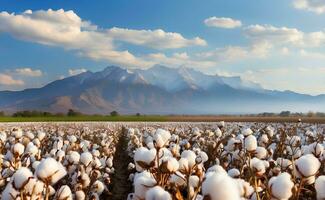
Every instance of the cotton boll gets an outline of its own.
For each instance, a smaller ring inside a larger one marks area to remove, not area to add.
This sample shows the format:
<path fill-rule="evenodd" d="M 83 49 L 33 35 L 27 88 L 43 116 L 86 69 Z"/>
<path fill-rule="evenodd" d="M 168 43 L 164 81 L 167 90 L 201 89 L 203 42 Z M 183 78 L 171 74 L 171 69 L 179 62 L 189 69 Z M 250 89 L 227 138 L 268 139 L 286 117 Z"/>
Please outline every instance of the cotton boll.
<path fill-rule="evenodd" d="M 160 186 L 156 186 L 152 188 L 147 191 L 145 198 L 147 200 L 172 200 L 171 195 L 162 188 Z"/>
<path fill-rule="evenodd" d="M 135 165 L 133 163 L 129 163 L 128 166 L 128 170 L 131 170 L 135 168 Z"/>
<path fill-rule="evenodd" d="M 58 191 L 57 191 L 56 195 L 56 199 L 59 200 L 71 200 L 73 199 L 72 196 L 71 190 L 69 186 L 65 185 L 63 185 L 63 187 L 62 185 Z"/>
<path fill-rule="evenodd" d="M 299 158 L 295 163 L 296 169 L 295 171 L 298 172 L 297 176 L 309 177 L 315 175 L 319 169 L 321 164 L 319 160 L 313 155 L 312 154 L 308 154 Z"/>
<path fill-rule="evenodd" d="M 23 133 L 24 132 L 20 129 L 13 129 L 12 134 L 16 139 L 18 139 L 22 137 Z"/>
<path fill-rule="evenodd" d="M 309 148 L 309 152 L 313 154 L 317 157 L 319 157 L 323 154 L 324 148 L 325 147 L 321 144 L 317 142 L 315 142 L 313 143 L 308 146 Z"/>
<path fill-rule="evenodd" d="M 242 179 L 235 179 L 237 183 L 238 189 L 241 197 L 249 199 L 250 195 L 251 197 L 254 192 L 255 192 L 254 189 L 249 183 Z"/>
<path fill-rule="evenodd" d="M 255 136 L 251 135 L 249 135 L 249 136 L 245 138 L 245 149 L 250 152 L 255 151 L 257 147 L 257 141 Z"/>
<path fill-rule="evenodd" d="M 24 145 L 23 145 L 20 143 L 16 143 L 13 147 L 13 152 L 15 156 L 19 156 L 23 154 L 25 149 Z"/>
<path fill-rule="evenodd" d="M 227 174 L 227 173 L 224 168 L 219 165 L 215 165 L 213 166 L 209 168 L 208 167 L 207 173 L 218 173 L 216 174 L 220 173 Z"/>
<path fill-rule="evenodd" d="M 13 185 L 9 183 L 3 191 L 1 197 L 1 199 L 10 200 L 16 200 L 17 198 L 18 196 L 19 198 L 19 192 L 14 189 Z"/>
<path fill-rule="evenodd" d="M 282 170 L 286 170 L 287 168 L 292 169 L 292 161 L 287 159 L 282 158 L 278 158 L 276 161 L 276 164 L 281 167 Z"/>
<path fill-rule="evenodd" d="M 37 134 L 37 138 L 41 141 L 45 138 L 46 134 L 46 133 L 42 131 L 38 131 Z"/>
<path fill-rule="evenodd" d="M 212 200 L 240 200 L 240 193 L 237 185 L 236 184 L 235 180 L 230 177 L 226 174 L 222 173 L 210 173 L 206 178 L 203 183 L 202 186 L 202 193 L 204 197 L 208 197 Z"/>
<path fill-rule="evenodd" d="M 51 158 L 45 158 L 47 159 L 43 159 L 37 167 L 35 173 L 38 178 L 45 182 L 48 182 L 53 185 L 54 184 L 66 175 L 67 173 L 65 169 L 62 165 L 62 164 L 56 161 L 55 159 Z"/>
<path fill-rule="evenodd" d="M 33 194 L 37 196 L 37 195 L 41 195 L 43 193 L 44 189 L 44 183 L 41 181 L 40 181 L 33 177 L 34 178 L 30 178 L 30 179 L 27 183 L 24 188 L 24 192 L 28 195 L 32 195 Z"/>
<path fill-rule="evenodd" d="M 325 176 L 320 176 L 316 179 L 315 186 L 315 187 L 317 195 L 317 199 L 319 200 L 323 200 L 325 197 L 325 189 L 324 191 L 325 185 Z"/>
<path fill-rule="evenodd" d="M 33 156 L 37 154 L 38 152 L 38 147 L 36 146 L 31 142 L 26 146 L 25 152 L 30 155 Z"/>
<path fill-rule="evenodd" d="M 269 167 L 269 163 L 266 161 L 261 160 L 255 157 L 254 158 L 250 160 L 250 165 L 251 169 L 253 169 L 257 176 L 261 176 L 265 173 L 266 169 L 267 168 Z"/>
<path fill-rule="evenodd" d="M 135 196 L 136 196 L 141 199 L 144 199 L 146 195 L 146 192 L 152 187 L 156 185 L 156 181 L 155 180 L 150 173 L 146 172 L 142 172 L 142 173 L 136 175 L 134 179 L 134 192 Z"/>
<path fill-rule="evenodd" d="M 85 200 L 86 196 L 84 192 L 81 190 L 77 191 L 76 191 L 75 195 L 75 199 L 78 200 Z"/>
<path fill-rule="evenodd" d="M 162 162 L 161 166 L 163 171 L 171 174 L 177 171 L 179 167 L 179 163 L 178 162 L 175 158 L 171 157 L 165 157 Z"/>
<path fill-rule="evenodd" d="M 244 136 L 248 136 L 254 133 L 253 132 L 250 128 L 245 128 L 247 129 L 243 129 L 241 132 Z"/>
<path fill-rule="evenodd" d="M 96 194 L 100 195 L 104 192 L 105 188 L 105 185 L 100 181 L 96 180 L 94 184 L 92 186 L 93 192 L 98 193 Z"/>
<path fill-rule="evenodd" d="M 266 134 L 262 134 L 259 139 L 259 143 L 262 147 L 263 144 L 263 146 L 267 144 L 269 141 L 268 135 Z"/>
<path fill-rule="evenodd" d="M 188 162 L 188 169 L 192 168 L 196 163 L 195 158 L 196 160 L 196 155 L 193 151 L 189 150 L 186 150 L 182 152 L 181 157 L 181 158 L 185 158 Z"/>
<path fill-rule="evenodd" d="M 233 168 L 228 171 L 228 175 L 233 178 L 238 178 L 240 175 L 240 171 L 238 170 L 239 169 Z"/>
<path fill-rule="evenodd" d="M 68 157 L 69 162 L 73 164 L 78 164 L 80 159 L 80 154 L 78 152 L 74 151 L 70 151 L 70 153 Z"/>
<path fill-rule="evenodd" d="M 286 172 L 284 172 L 277 176 L 270 179 L 268 185 L 272 194 L 273 197 L 284 200 L 289 199 L 292 195 L 292 189 L 294 185 L 294 184 L 291 180 L 291 175 Z"/>
<path fill-rule="evenodd" d="M 20 189 L 26 185 L 30 177 L 34 177 L 33 176 L 32 172 L 27 168 L 23 167 L 18 170 L 17 170 L 13 176 L 13 183 L 16 189 L 20 190 Z"/>
<path fill-rule="evenodd" d="M 263 147 L 257 147 L 254 155 L 258 158 L 261 159 L 265 159 L 267 155 L 267 150 Z"/>
<path fill-rule="evenodd" d="M 177 173 L 171 175 L 169 180 L 171 184 L 172 183 L 176 185 L 174 186 L 181 187 L 186 185 L 185 177 L 182 173 L 178 172 L 175 172 Z"/>
<path fill-rule="evenodd" d="M 89 152 L 85 152 L 81 154 L 80 158 L 80 162 L 86 166 L 87 166 L 91 163 L 93 159 L 93 155 Z"/>
<path fill-rule="evenodd" d="M 134 163 L 135 161 L 137 171 L 142 171 L 142 170 L 154 165 L 154 163 L 156 155 L 156 149 L 152 149 L 148 150 L 148 149 L 144 147 L 141 147 L 137 149 L 134 155 Z"/>

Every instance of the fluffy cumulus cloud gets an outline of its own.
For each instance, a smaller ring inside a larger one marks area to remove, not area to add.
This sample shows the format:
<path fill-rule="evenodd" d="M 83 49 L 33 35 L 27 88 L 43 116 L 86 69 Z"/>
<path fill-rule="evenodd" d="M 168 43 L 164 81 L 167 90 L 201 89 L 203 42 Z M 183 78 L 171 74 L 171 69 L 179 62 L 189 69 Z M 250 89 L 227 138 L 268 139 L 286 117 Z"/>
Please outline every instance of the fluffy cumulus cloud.
<path fill-rule="evenodd" d="M 43 72 L 40 70 L 34 70 L 31 68 L 17 68 L 19 69 L 15 69 L 16 74 L 23 76 L 35 77 L 39 77 L 43 75 Z"/>
<path fill-rule="evenodd" d="M 117 28 L 106 29 L 101 29 L 87 21 L 81 19 L 77 14 L 72 11 L 66 11 L 62 9 L 58 10 L 50 10 L 44 10 L 34 11 L 28 10 L 20 14 L 4 12 L 0 12 L 0 32 L 8 33 L 14 37 L 23 40 L 51 46 L 56 46 L 61 47 L 67 50 L 76 50 L 80 55 L 97 60 L 105 60 L 115 64 L 119 64 L 129 66 L 146 67 L 152 65 L 152 62 L 144 60 L 138 56 L 134 55 L 127 50 L 117 51 L 113 41 L 120 41 L 138 45 L 145 46 L 157 49 L 172 49 L 196 45 L 202 46 L 207 45 L 205 41 L 198 37 L 191 39 L 184 38 L 181 34 L 177 33 L 166 32 L 162 30 L 137 30 Z"/>
<path fill-rule="evenodd" d="M 254 41 L 266 41 L 274 45 L 291 45 L 297 47 L 306 47 L 311 48 L 324 46 L 325 42 L 325 31 L 309 32 L 304 32 L 295 28 L 281 27 L 277 27 L 270 25 L 252 25 L 244 28 L 245 35 L 250 39 Z"/>
<path fill-rule="evenodd" d="M 231 18 L 219 17 L 217 17 L 213 16 L 215 17 L 211 17 L 204 20 L 205 25 L 210 27 L 214 27 L 225 28 L 230 29 L 240 27 L 242 26 L 242 24 L 240 20 L 236 20 Z"/>
<path fill-rule="evenodd" d="M 298 9 L 305 10 L 317 13 L 317 14 L 321 14 L 325 12 L 325 1 L 323 0 L 294 0 L 293 5 L 294 3 L 294 7 Z"/>
<path fill-rule="evenodd" d="M 78 75 L 79 74 L 86 72 L 87 70 L 83 68 L 79 68 L 81 69 L 69 69 L 68 72 L 70 76 Z"/>
<path fill-rule="evenodd" d="M 0 74 L 0 85 L 11 86 L 20 86 L 24 85 L 24 81 L 15 79 L 11 76 L 7 74 L 1 73 Z"/>
<path fill-rule="evenodd" d="M 166 32 L 160 29 L 154 30 L 136 30 L 120 28 L 115 27 L 107 30 L 108 35 L 116 40 L 118 40 L 126 42 L 137 45 L 145 46 L 157 49 L 167 49 L 180 48 L 184 47 L 197 45 L 198 46 L 204 46 L 207 44 L 206 41 L 198 37 L 192 39 L 188 39 L 184 38 L 181 34 L 177 33 L 170 32 Z"/>
<path fill-rule="evenodd" d="M 223 48 L 219 48 L 214 50 L 200 53 L 196 56 L 203 58 L 203 59 L 214 60 L 217 62 L 224 62 L 235 61 L 252 58 L 256 59 L 257 58 L 263 58 L 267 57 L 272 46 L 270 43 L 266 42 L 258 42 L 246 47 L 238 46 L 228 46 Z"/>

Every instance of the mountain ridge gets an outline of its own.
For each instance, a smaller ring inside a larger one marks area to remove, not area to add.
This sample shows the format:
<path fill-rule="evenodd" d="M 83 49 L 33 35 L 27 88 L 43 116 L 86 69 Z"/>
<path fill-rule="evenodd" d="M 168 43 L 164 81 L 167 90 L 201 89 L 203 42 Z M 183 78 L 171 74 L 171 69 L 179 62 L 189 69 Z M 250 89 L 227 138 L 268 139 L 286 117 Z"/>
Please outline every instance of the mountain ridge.
<path fill-rule="evenodd" d="M 161 65 L 157 65 L 146 70 L 140 69 L 126 69 L 116 66 L 108 66 L 104 70 L 97 72 L 87 71 L 77 75 L 54 81 L 40 88 L 27 89 L 20 91 L 0 91 L 0 109 L 9 112 L 13 112 L 19 110 L 41 110 L 53 112 L 65 112 L 71 108 L 85 113 L 94 114 L 106 114 L 113 110 L 128 114 L 138 112 L 152 114 L 202 114 L 235 113 L 275 112 L 283 110 L 290 110 L 302 112 L 312 110 L 322 111 L 325 100 L 325 95 L 319 95 L 315 96 L 286 91 L 267 90 L 255 83 L 247 81 L 243 81 L 240 77 L 227 77 L 216 75 L 208 75 L 190 68 L 183 67 L 177 68 L 171 68 Z"/>

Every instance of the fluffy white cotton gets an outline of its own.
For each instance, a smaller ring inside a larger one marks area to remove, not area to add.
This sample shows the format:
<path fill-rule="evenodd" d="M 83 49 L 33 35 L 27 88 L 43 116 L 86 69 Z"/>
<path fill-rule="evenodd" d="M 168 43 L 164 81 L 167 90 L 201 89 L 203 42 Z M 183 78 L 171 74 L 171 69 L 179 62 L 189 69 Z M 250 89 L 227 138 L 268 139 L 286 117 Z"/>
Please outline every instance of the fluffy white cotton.
<path fill-rule="evenodd" d="M 173 157 L 165 157 L 163 160 L 162 165 L 168 173 L 172 173 L 176 172 L 179 168 L 179 162 Z"/>
<path fill-rule="evenodd" d="M 296 173 L 297 171 L 299 176 L 300 175 L 304 177 L 309 177 L 315 175 L 319 169 L 321 164 L 319 160 L 313 155 L 311 154 L 306 154 L 308 155 L 301 156 L 295 163 L 296 169 Z"/>
<path fill-rule="evenodd" d="M 153 136 L 153 140 L 155 143 L 156 147 L 161 148 L 168 143 L 171 137 L 171 136 L 170 132 L 163 129 L 157 129 L 154 135 Z"/>
<path fill-rule="evenodd" d="M 16 143 L 13 147 L 13 152 L 14 154 L 19 156 L 23 154 L 25 149 L 25 146 L 24 145 L 20 143 Z"/>
<path fill-rule="evenodd" d="M 317 199 L 319 200 L 323 200 L 325 197 L 325 176 L 319 176 L 316 180 L 315 184 L 315 188 L 317 193 Z"/>
<path fill-rule="evenodd" d="M 93 159 L 93 155 L 89 152 L 85 152 L 81 154 L 80 158 L 80 162 L 86 166 L 87 166 L 91 163 Z"/>
<path fill-rule="evenodd" d="M 257 147 L 257 141 L 255 136 L 251 135 L 250 135 L 246 137 L 245 140 L 245 149 L 250 152 L 253 151 L 255 151 Z"/>
<path fill-rule="evenodd" d="M 69 162 L 73 164 L 78 164 L 80 159 L 80 154 L 79 153 L 75 151 L 71 151 L 68 158 L 69 158 Z"/>
<path fill-rule="evenodd" d="M 243 129 L 241 132 L 244 136 L 248 136 L 254 133 L 253 132 L 250 128 L 245 128 L 247 129 Z"/>
<path fill-rule="evenodd" d="M 25 185 L 27 184 L 29 178 L 34 176 L 33 175 L 32 172 L 27 168 L 25 167 L 23 167 L 18 170 L 17 170 L 13 176 L 13 183 L 15 187 L 15 188 L 20 189 Z"/>
<path fill-rule="evenodd" d="M 204 181 L 202 185 L 202 192 L 203 196 L 210 197 L 211 200 L 240 200 L 240 193 L 236 183 L 235 180 L 228 176 L 227 174 L 223 173 L 209 173 Z"/>
<path fill-rule="evenodd" d="M 35 173 L 38 178 L 45 182 L 50 181 L 48 182 L 52 185 L 54 184 L 66 175 L 67 173 L 65 169 L 62 165 L 62 164 L 56 161 L 55 159 L 51 158 L 45 158 L 47 159 L 43 159 L 37 167 Z"/>
<path fill-rule="evenodd" d="M 164 190 L 164 189 L 159 186 L 156 186 L 152 188 L 147 191 L 145 198 L 147 200 L 170 200 L 172 199 L 170 194 Z"/>
<path fill-rule="evenodd" d="M 182 152 L 181 157 L 182 159 L 186 159 L 187 161 L 187 166 L 184 166 L 188 169 L 192 168 L 195 165 L 196 161 L 195 162 L 196 158 L 196 154 L 192 151 L 190 150 L 186 150 Z M 180 165 L 181 167 L 181 162 Z"/>
<path fill-rule="evenodd" d="M 71 190 L 69 186 L 65 185 L 61 186 L 59 190 L 57 192 L 56 199 L 59 200 L 71 200 L 73 199 L 72 196 Z"/>
<path fill-rule="evenodd" d="M 141 199 L 144 199 L 146 195 L 146 192 L 152 187 L 156 185 L 156 181 L 152 176 L 151 174 L 145 171 L 144 172 L 137 174 L 134 179 L 134 191 L 135 195 Z"/>
<path fill-rule="evenodd" d="M 240 176 L 240 171 L 238 170 L 239 169 L 233 168 L 228 171 L 228 175 L 233 178 L 236 178 Z"/>
<path fill-rule="evenodd" d="M 291 175 L 286 172 L 284 172 L 277 176 L 270 179 L 268 185 L 273 197 L 277 198 L 278 199 L 285 200 L 289 199 L 292 195 L 292 189 L 294 185 L 294 184 L 291 180 Z"/>
<path fill-rule="evenodd" d="M 156 155 L 156 149 L 150 149 L 150 150 L 144 147 L 139 147 L 135 152 L 134 156 L 134 160 L 136 165 L 136 169 L 139 171 L 142 171 L 144 167 L 145 169 L 153 164 L 154 164 L 155 159 Z"/>

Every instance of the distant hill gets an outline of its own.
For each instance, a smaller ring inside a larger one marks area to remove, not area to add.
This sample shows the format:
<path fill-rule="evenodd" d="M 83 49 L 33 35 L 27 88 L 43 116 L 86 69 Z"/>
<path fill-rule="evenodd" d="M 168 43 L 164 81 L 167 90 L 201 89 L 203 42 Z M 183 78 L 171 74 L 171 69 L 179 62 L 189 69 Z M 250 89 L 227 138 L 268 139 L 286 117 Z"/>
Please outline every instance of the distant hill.
<path fill-rule="evenodd" d="M 284 110 L 289 110 L 299 112 L 306 112 L 311 110 L 325 112 L 325 95 L 312 96 L 288 91 L 277 91 L 265 90 L 259 85 L 255 83 L 243 80 L 239 77 L 226 77 L 215 75 L 208 75 L 190 68 L 171 68 L 158 65 L 146 70 L 139 70 L 141 69 L 130 70 L 115 66 L 111 66 L 99 72 L 92 72 L 88 71 L 78 75 L 55 81 L 41 88 L 28 89 L 21 91 L 4 91 L 0 92 L 0 109 L 9 112 L 13 112 L 19 110 L 38 110 L 54 112 L 65 112 L 71 108 L 84 113 L 92 114 L 96 113 L 101 114 L 106 114 L 114 110 L 127 114 L 137 113 L 158 114 L 208 114 L 231 113 L 245 113 L 278 112 Z"/>

